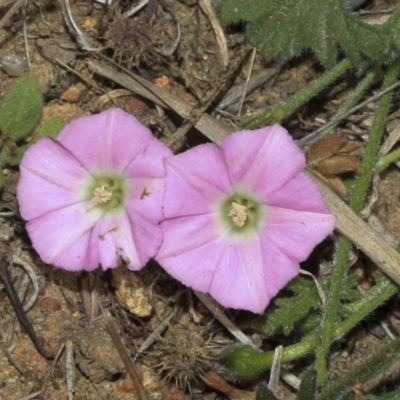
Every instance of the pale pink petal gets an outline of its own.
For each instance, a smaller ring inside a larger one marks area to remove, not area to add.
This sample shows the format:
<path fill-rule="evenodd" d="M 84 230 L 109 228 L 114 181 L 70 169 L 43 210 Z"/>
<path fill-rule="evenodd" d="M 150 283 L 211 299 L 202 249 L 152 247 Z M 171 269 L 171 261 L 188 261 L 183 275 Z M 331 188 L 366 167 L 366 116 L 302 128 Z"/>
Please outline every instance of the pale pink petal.
<path fill-rule="evenodd" d="M 332 214 L 325 203 L 315 183 L 307 176 L 303 173 L 299 173 L 285 184 L 284 186 L 273 192 L 268 194 L 264 199 L 266 204 L 283 208 L 295 210 Z"/>
<path fill-rule="evenodd" d="M 314 247 L 324 239 L 328 234 L 332 232 L 335 226 L 335 217 L 331 214 L 292 210 L 278 207 L 268 206 L 266 221 L 261 235 L 264 239 L 266 238 L 273 243 L 283 252 L 288 256 L 298 261 L 304 261 L 309 255 Z"/>
<path fill-rule="evenodd" d="M 97 223 L 98 216 L 93 213 L 86 211 L 85 207 L 81 204 L 76 204 L 71 206 L 50 212 L 46 214 L 30 220 L 27 224 L 26 227 L 32 242 L 33 246 L 44 262 L 69 270 L 74 271 L 83 269 L 90 270 L 96 268 L 98 264 L 89 263 L 87 256 L 87 248 L 91 229 Z"/>
<path fill-rule="evenodd" d="M 164 216 L 167 218 L 172 218 L 184 215 L 195 215 L 213 212 L 213 202 L 211 202 L 207 199 L 203 197 L 176 172 L 174 168 L 170 168 L 168 163 L 167 166 L 167 173 L 165 183 L 166 188 L 163 203 Z"/>
<path fill-rule="evenodd" d="M 70 152 L 56 141 L 48 137 L 44 137 L 30 147 L 25 153 L 20 165 L 22 175 L 25 169 L 63 188 L 72 192 L 76 192 L 76 182 L 87 176 L 88 172 Z"/>
<path fill-rule="evenodd" d="M 130 180 L 132 188 L 126 202 L 125 206 L 129 219 L 132 233 L 137 253 L 142 265 L 145 265 L 150 258 L 154 257 L 158 250 L 162 240 L 162 233 L 160 223 L 163 218 L 162 205 L 162 200 L 164 192 L 165 180 L 161 178 L 134 178 Z"/>
<path fill-rule="evenodd" d="M 209 203 L 212 204 L 232 188 L 229 179 L 224 161 L 219 147 L 213 144 L 204 144 L 165 160 L 167 168 L 167 174 L 173 174 L 177 177 L 173 178 L 174 184 L 177 184 L 177 192 L 174 186 L 167 187 L 167 191 L 174 195 L 175 198 L 182 198 L 182 207 L 183 205 L 182 213 L 186 213 L 187 207 L 190 208 L 192 197 L 184 198 L 180 197 L 194 191 L 198 194 L 197 199 L 193 199 L 197 204 L 199 196 Z M 166 196 L 166 209 L 172 205 L 168 203 L 168 199 Z M 179 184 L 179 180 L 183 181 Z"/>
<path fill-rule="evenodd" d="M 92 263 L 100 264 L 103 270 L 118 267 L 121 259 L 125 261 L 128 267 L 131 269 L 137 270 L 144 266 L 148 260 L 140 260 L 137 249 L 137 245 L 134 241 L 128 216 L 125 211 L 119 214 L 114 216 L 105 215 L 96 225 L 92 230 L 88 250 L 88 257 Z"/>
<path fill-rule="evenodd" d="M 280 250 L 270 239 L 268 236 L 261 236 L 261 245 L 262 263 L 264 268 L 265 282 L 265 296 L 269 301 L 276 296 L 279 291 L 286 286 L 288 282 L 299 274 L 300 267 L 298 262 L 289 257 L 285 252 Z"/>
<path fill-rule="evenodd" d="M 267 280 L 262 258 L 259 238 L 255 237 L 251 239 L 238 241 L 225 241 L 219 245 L 224 248 L 223 254 L 215 270 L 212 282 L 208 292 L 220 303 L 226 307 L 231 307 L 237 309 L 243 309 L 258 313 L 262 313 L 269 302 L 270 298 L 266 289 L 267 284 Z"/>
<path fill-rule="evenodd" d="M 222 142 L 222 150 L 232 183 L 234 187 L 239 186 L 251 191 L 262 198 L 280 188 L 304 168 L 306 163 L 304 155 L 284 128 L 278 125 L 273 125 L 275 126 L 262 128 L 254 131 L 240 131 L 229 136 Z"/>
<path fill-rule="evenodd" d="M 136 213 L 129 213 L 129 218 L 132 235 L 140 263 L 138 264 L 128 264 L 128 267 L 133 270 L 137 270 L 146 264 L 149 260 L 151 258 L 155 257 L 162 241 L 163 236 L 161 227 L 159 223 L 156 223 L 146 218 L 146 216 Z"/>
<path fill-rule="evenodd" d="M 129 179 L 131 189 L 129 195 L 126 201 L 126 208 L 129 215 L 134 219 L 134 215 L 140 214 L 147 219 L 157 224 L 163 219 L 162 204 L 165 188 L 165 178 L 135 178 L 137 177 Z"/>
<path fill-rule="evenodd" d="M 172 276 L 185 285 L 202 292 L 208 292 L 213 278 L 214 273 L 217 268 L 224 253 L 224 248 L 218 240 L 213 242 L 206 242 L 202 245 L 186 252 L 181 253 L 178 247 L 176 254 L 170 253 L 167 255 L 163 253 L 160 258 L 159 253 L 156 258 L 162 267 Z"/>
<path fill-rule="evenodd" d="M 73 204 L 78 201 L 78 193 L 79 189 L 77 183 L 90 175 L 69 151 L 51 138 L 45 137 L 30 147 L 26 152 L 20 164 L 21 177 L 17 187 L 17 197 L 20 207 L 20 211 L 23 218 L 28 220 L 64 206 Z"/>
<path fill-rule="evenodd" d="M 161 247 L 158 252 L 156 258 L 161 264 L 165 258 L 174 258 L 183 253 L 186 253 L 211 243 L 220 238 L 220 234 L 216 222 L 216 215 L 212 214 L 203 214 L 205 215 L 189 216 L 184 216 L 179 218 L 175 218 L 164 221 L 161 225 L 163 229 L 164 237 Z M 192 272 L 188 271 L 188 275 Z"/>
<path fill-rule="evenodd" d="M 163 204 L 164 210 L 164 215 L 169 218 L 181 215 L 191 215 L 214 212 L 213 205 L 226 192 L 231 190 L 231 187 L 224 162 L 222 158 L 220 149 L 215 144 L 204 144 L 196 147 L 183 153 L 165 160 L 167 170 L 166 185 L 166 191 Z"/>
<path fill-rule="evenodd" d="M 98 170 L 103 171 L 107 169 L 117 173 L 121 173 L 133 159 L 143 152 L 148 147 L 155 142 L 150 130 L 131 115 L 120 109 L 113 108 L 99 114 L 86 117 L 82 117 L 75 120 L 63 128 L 58 137 L 58 141 L 72 153 L 88 170 L 93 171 Z"/>
<path fill-rule="evenodd" d="M 77 203 L 79 201 L 75 188 L 70 191 L 39 176 L 25 168 L 21 169 L 21 176 L 17 188 L 17 197 L 20 207 L 20 214 L 25 220 L 29 220 L 45 214 L 52 211 Z"/>
<path fill-rule="evenodd" d="M 130 177 L 151 177 L 158 178 L 165 177 L 166 171 L 164 161 L 167 157 L 171 157 L 173 155 L 171 150 L 162 142 L 154 137 L 152 137 L 149 145 L 134 157 L 132 159 L 125 169 L 124 174 Z"/>
<path fill-rule="evenodd" d="M 213 278 L 214 272 L 218 267 L 222 255 L 224 251 L 224 246 L 221 246 L 221 240 L 215 222 L 215 215 L 201 215 L 197 216 L 188 216 L 167 220 L 162 223 L 164 238 L 160 248 L 155 258 L 168 273 L 184 284 L 197 290 L 204 292 L 208 292 Z"/>

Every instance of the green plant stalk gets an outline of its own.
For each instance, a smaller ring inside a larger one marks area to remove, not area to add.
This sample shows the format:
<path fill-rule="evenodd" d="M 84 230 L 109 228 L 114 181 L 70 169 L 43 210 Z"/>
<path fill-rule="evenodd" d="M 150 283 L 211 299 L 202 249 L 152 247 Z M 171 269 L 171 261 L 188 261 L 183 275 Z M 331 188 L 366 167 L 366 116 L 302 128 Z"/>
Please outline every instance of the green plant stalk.
<path fill-rule="evenodd" d="M 243 124 L 242 127 L 246 129 L 254 129 L 262 126 L 280 122 L 289 115 L 296 109 L 308 101 L 317 94 L 324 89 L 353 65 L 350 59 L 345 59 L 338 64 L 313 83 L 304 88 L 293 96 L 281 104 L 268 109 L 263 112 L 259 115 L 251 119 Z"/>
<path fill-rule="evenodd" d="M 382 157 L 377 161 L 376 168 L 376 172 L 380 173 L 384 171 L 385 169 L 389 167 L 389 165 L 399 160 L 400 158 L 400 149 L 397 149 Z"/>
<path fill-rule="evenodd" d="M 337 399 L 338 394 L 348 391 L 357 383 L 363 383 L 367 382 L 376 376 L 384 372 L 394 364 L 400 360 L 400 337 L 398 337 L 389 344 L 385 346 L 379 351 L 341 378 L 338 379 L 321 392 L 321 393 L 317 400 L 324 400 Z"/>
<path fill-rule="evenodd" d="M 333 272 L 327 304 L 322 323 L 321 334 L 321 345 L 317 353 L 315 364 L 315 368 L 317 371 L 317 385 L 321 386 L 326 382 L 327 376 L 326 360 L 333 338 L 333 334 L 337 315 L 337 311 L 340 299 L 340 290 L 343 278 L 346 272 L 347 264 L 348 252 L 350 248 L 350 243 L 346 238 L 342 237 L 339 242 L 336 261 Z M 350 206 L 357 214 L 361 210 L 371 179 L 375 165 L 376 157 L 384 128 L 392 96 L 392 93 L 388 93 L 379 100 L 374 121 L 364 157 L 361 171 L 356 182 Z M 396 82 L 399 66 L 399 62 L 397 59 L 389 68 L 384 81 L 383 87 L 384 89 Z"/>
<path fill-rule="evenodd" d="M 368 315 L 372 313 L 376 308 L 386 301 L 398 290 L 398 286 L 386 276 L 382 276 L 374 287 L 359 300 L 346 306 L 347 310 L 353 314 L 343 321 L 333 332 L 333 340 L 339 339 Z M 228 357 L 228 368 L 229 372 L 234 374 L 234 378 L 253 378 L 271 367 L 273 360 L 274 352 L 260 352 L 250 346 L 241 346 L 243 347 L 230 348 L 223 353 L 223 357 L 229 352 L 234 353 L 234 357 Z M 320 344 L 320 333 L 317 332 L 304 337 L 301 342 L 295 344 L 284 348 L 281 361 L 282 363 L 289 362 L 304 356 L 315 350 Z M 227 363 L 221 362 L 222 367 Z"/>
<path fill-rule="evenodd" d="M 378 66 L 367 73 L 361 82 L 357 86 L 355 89 L 345 101 L 339 108 L 335 114 L 334 114 L 331 119 L 334 120 L 339 118 L 344 114 L 350 110 L 358 101 L 367 88 L 369 87 L 372 81 L 379 69 Z M 321 137 L 325 136 L 331 132 L 337 127 L 340 122 L 338 119 L 338 122 L 322 131 L 319 136 Z"/>

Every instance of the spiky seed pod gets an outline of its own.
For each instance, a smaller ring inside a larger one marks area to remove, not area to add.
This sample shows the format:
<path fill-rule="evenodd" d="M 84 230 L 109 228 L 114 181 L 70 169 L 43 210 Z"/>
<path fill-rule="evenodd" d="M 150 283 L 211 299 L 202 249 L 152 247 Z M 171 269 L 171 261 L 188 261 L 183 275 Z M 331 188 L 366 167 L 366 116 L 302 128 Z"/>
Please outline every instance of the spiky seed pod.
<path fill-rule="evenodd" d="M 204 329 L 192 329 L 184 325 L 170 325 L 164 337 L 159 336 L 159 341 L 155 344 L 151 352 L 150 363 L 152 368 L 154 368 L 164 384 L 174 379 L 180 389 L 190 389 L 189 383 L 193 380 L 197 381 L 198 377 L 206 371 L 211 365 L 214 359 L 212 355 L 212 350 L 215 346 L 211 345 L 209 340 L 204 339 Z"/>

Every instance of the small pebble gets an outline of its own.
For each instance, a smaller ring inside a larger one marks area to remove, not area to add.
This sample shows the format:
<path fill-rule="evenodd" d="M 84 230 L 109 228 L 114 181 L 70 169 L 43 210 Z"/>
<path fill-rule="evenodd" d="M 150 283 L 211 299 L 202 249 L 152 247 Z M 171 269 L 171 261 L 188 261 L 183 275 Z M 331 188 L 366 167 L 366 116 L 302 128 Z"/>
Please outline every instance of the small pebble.
<path fill-rule="evenodd" d="M 77 102 L 79 100 L 81 93 L 81 89 L 76 86 L 71 86 L 62 94 L 61 99 L 64 101 L 71 103 Z"/>
<path fill-rule="evenodd" d="M 46 297 L 42 299 L 40 303 L 40 307 L 44 310 L 53 312 L 58 311 L 61 309 L 61 303 L 57 300 L 53 298 L 47 297 Z"/>
<path fill-rule="evenodd" d="M 12 52 L 7 50 L 0 50 L 0 64 L 1 68 L 5 71 L 7 75 L 12 76 L 21 76 L 25 74 L 28 70 L 28 65 L 26 61 L 19 56 Z"/>

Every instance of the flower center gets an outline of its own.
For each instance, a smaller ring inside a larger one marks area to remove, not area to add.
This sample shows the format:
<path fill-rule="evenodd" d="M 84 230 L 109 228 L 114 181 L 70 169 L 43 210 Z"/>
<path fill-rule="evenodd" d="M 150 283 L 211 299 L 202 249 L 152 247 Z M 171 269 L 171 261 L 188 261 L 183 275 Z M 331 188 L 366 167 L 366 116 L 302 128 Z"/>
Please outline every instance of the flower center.
<path fill-rule="evenodd" d="M 247 211 L 247 207 L 239 204 L 235 202 L 232 202 L 232 208 L 229 212 L 228 216 L 232 217 L 233 223 L 237 226 L 242 227 L 245 223 L 246 220 L 248 216 Z"/>
<path fill-rule="evenodd" d="M 99 187 L 95 188 L 91 202 L 94 206 L 101 203 L 105 203 L 111 200 L 112 198 L 112 193 L 108 191 L 107 190 L 104 185 Z"/>
<path fill-rule="evenodd" d="M 109 173 L 95 176 L 90 186 L 89 186 L 87 198 L 89 201 L 89 210 L 96 208 L 105 211 L 114 211 L 123 206 L 127 191 L 127 187 L 125 179 L 122 177 Z"/>
<path fill-rule="evenodd" d="M 240 236 L 255 233 L 263 222 L 263 218 L 266 213 L 266 206 L 260 201 L 249 193 L 238 189 L 236 192 L 227 196 L 219 203 L 218 209 L 219 220 L 222 228 L 227 234 L 236 233 L 240 235 Z"/>

